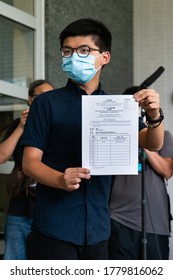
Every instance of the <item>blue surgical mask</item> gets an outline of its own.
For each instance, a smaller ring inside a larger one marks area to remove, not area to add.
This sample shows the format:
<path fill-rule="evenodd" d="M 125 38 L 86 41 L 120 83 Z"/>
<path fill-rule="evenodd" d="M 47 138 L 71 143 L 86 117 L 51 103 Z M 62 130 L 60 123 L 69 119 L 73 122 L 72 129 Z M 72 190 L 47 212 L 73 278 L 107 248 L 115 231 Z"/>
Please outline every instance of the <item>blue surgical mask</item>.
<path fill-rule="evenodd" d="M 78 83 L 83 84 L 87 83 L 88 82 L 94 77 L 97 72 L 101 67 L 101 65 L 97 70 L 95 67 L 95 58 L 99 57 L 98 56 L 96 57 L 92 55 L 88 55 L 88 56 L 84 58 L 80 57 L 75 53 L 72 53 L 74 54 L 70 57 L 63 57 L 62 62 L 62 67 L 63 71 L 67 74 L 67 76 Z"/>

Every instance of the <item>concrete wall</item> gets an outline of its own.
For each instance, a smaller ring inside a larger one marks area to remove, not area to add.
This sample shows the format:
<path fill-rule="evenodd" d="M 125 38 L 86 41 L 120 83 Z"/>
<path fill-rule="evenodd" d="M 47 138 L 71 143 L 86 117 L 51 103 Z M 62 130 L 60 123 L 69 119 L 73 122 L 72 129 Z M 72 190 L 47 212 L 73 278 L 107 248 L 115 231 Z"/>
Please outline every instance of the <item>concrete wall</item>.
<path fill-rule="evenodd" d="M 59 49 L 60 48 L 59 41 L 59 34 L 63 29 L 67 25 L 73 21 L 82 18 L 94 18 L 102 21 L 110 30 L 113 37 L 111 62 L 105 68 L 102 73 L 101 81 L 103 86 L 106 91 L 112 94 L 121 94 L 126 87 L 132 85 L 133 77 L 133 66 L 132 25 L 132 0 L 107 0 L 106 3 L 102 0 L 75 1 L 63 0 L 65 1 L 55 0 L 45 0 L 46 8 L 46 42 L 45 40 L 46 48 L 45 50 L 46 54 L 46 77 L 57 87 L 63 86 L 66 82 L 67 78 L 61 69 L 61 57 Z"/>

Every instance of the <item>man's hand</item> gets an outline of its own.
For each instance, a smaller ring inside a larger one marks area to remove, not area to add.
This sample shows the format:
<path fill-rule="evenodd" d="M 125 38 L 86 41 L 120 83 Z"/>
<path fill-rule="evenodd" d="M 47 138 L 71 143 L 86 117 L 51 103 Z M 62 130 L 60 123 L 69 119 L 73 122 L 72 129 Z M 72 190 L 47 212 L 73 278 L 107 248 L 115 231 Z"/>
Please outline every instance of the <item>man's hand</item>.
<path fill-rule="evenodd" d="M 21 115 L 20 120 L 19 126 L 23 129 L 25 125 L 26 121 L 29 111 L 29 109 L 24 109 L 26 110 L 23 110 Z"/>
<path fill-rule="evenodd" d="M 64 189 L 66 189 L 68 191 L 72 191 L 78 189 L 80 186 L 81 179 L 90 179 L 90 170 L 86 168 L 67 168 L 64 173 L 64 177 L 63 175 L 65 185 Z"/>
<path fill-rule="evenodd" d="M 160 111 L 159 113 L 160 105 L 160 97 L 158 93 L 155 90 L 151 89 L 143 89 L 133 95 L 134 99 L 138 102 L 139 102 L 139 105 L 147 112 L 148 116 L 154 120 L 159 118 L 160 116 Z"/>

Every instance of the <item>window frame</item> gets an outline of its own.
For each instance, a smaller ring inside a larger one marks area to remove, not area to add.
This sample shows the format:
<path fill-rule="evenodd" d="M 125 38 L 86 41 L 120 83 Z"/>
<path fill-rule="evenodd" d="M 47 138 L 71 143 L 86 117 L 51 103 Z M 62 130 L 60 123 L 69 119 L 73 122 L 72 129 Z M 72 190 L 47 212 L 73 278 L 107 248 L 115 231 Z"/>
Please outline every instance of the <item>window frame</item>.
<path fill-rule="evenodd" d="M 38 1 L 36 0 L 34 2 L 34 14 L 36 15 L 31 15 L 25 12 L 5 3 L 0 0 L 0 16 L 3 16 L 8 19 L 16 22 L 34 30 L 34 55 L 33 59 L 34 63 L 33 75 L 34 79 L 45 79 L 45 0 Z M 0 93 L 6 95 L 16 98 L 19 98 L 24 100 L 28 100 L 28 87 L 22 86 L 1 80 L 0 81 Z M 4 164 L 0 164 L 0 174 L 8 174 L 11 170 L 14 164 L 14 161 L 8 161 Z"/>
<path fill-rule="evenodd" d="M 34 30 L 34 55 L 33 59 L 34 63 L 34 74 L 33 72 L 34 79 L 44 79 L 45 73 L 45 0 L 39 1 L 34 0 L 34 7 L 35 15 L 33 16 L 16 8 L 5 3 L 0 0 L 0 16 L 3 16 L 8 19 L 16 22 Z M 28 96 L 27 97 L 28 88 L 0 80 L 0 89 L 1 93 L 10 96 L 27 100 Z"/>

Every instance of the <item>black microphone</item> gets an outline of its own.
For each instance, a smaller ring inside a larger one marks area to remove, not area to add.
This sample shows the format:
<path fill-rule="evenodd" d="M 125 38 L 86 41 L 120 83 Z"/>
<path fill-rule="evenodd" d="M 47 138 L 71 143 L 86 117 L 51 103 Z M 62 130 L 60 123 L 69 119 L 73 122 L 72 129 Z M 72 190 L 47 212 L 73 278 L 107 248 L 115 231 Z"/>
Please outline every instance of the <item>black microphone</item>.
<path fill-rule="evenodd" d="M 160 66 L 156 71 L 145 80 L 143 81 L 139 87 L 140 89 L 144 89 L 150 86 L 151 84 L 155 82 L 164 71 L 165 70 L 163 66 Z"/>
<path fill-rule="evenodd" d="M 159 78 L 159 77 L 164 71 L 165 70 L 163 66 L 160 66 L 155 72 L 142 82 L 140 86 L 133 86 L 126 89 L 122 94 L 127 95 L 132 95 L 141 90 L 141 89 L 145 89 L 149 87 L 152 83 L 154 83 L 157 78 Z"/>

